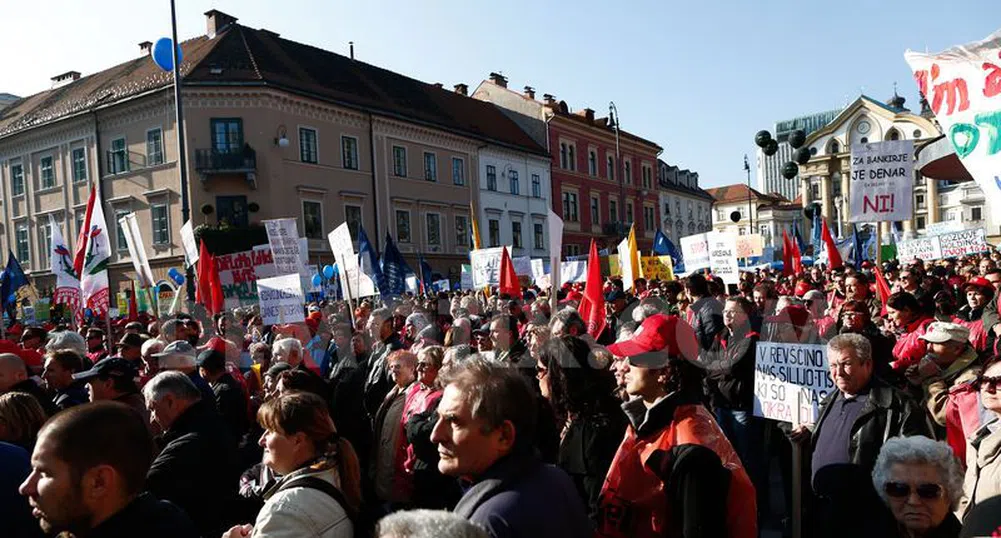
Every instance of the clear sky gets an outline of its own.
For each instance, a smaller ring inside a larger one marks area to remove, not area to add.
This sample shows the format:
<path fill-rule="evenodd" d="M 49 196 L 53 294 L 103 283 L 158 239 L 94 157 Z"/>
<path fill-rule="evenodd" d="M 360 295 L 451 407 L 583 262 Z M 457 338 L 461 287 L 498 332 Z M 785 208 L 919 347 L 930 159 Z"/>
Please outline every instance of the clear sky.
<path fill-rule="evenodd" d="M 902 54 L 907 49 L 938 51 L 956 44 L 982 39 L 1001 26 L 1001 0 L 839 0 L 691 0 L 547 1 L 507 0 L 503 2 L 456 0 L 393 1 L 293 0 L 177 0 L 179 33 L 181 40 L 205 33 L 204 11 L 214 8 L 238 17 L 243 25 L 273 30 L 287 38 L 346 54 L 349 40 L 355 42 L 356 58 L 429 82 L 468 83 L 472 89 L 493 70 L 508 76 L 510 88 L 535 87 L 538 95 L 552 93 L 576 110 L 589 107 L 606 114 L 609 100 L 616 101 L 623 128 L 661 144 L 665 161 L 699 172 L 704 187 L 744 181 L 743 154 L 754 155 L 753 134 L 760 129 L 773 129 L 775 121 L 843 106 L 863 92 L 882 101 L 892 95 L 894 81 L 912 109 L 918 110 L 917 92 Z M 169 0 L 5 0 L 0 7 L 0 92 L 28 95 L 50 88 L 50 77 L 71 70 L 89 74 L 140 55 L 137 43 L 170 35 Z"/>

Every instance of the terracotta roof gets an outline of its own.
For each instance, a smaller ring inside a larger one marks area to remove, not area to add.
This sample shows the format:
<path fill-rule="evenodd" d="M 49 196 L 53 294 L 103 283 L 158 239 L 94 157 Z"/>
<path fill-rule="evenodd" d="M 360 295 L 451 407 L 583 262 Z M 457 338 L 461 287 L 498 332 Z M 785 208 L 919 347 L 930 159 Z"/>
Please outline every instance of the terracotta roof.
<path fill-rule="evenodd" d="M 182 43 L 184 86 L 259 86 L 277 88 L 347 107 L 424 124 L 490 142 L 546 156 L 548 152 L 490 103 L 463 96 L 405 76 L 331 52 L 282 38 L 271 32 L 234 24 L 211 40 L 203 36 Z M 134 95 L 169 86 L 172 76 L 158 68 L 147 55 L 63 86 L 29 97 L 0 112 L 0 137 Z"/>
<path fill-rule="evenodd" d="M 741 201 L 746 201 L 749 197 L 749 192 L 752 199 L 770 202 L 775 201 L 774 197 L 765 195 L 754 189 L 749 187 L 745 184 L 735 184 L 725 186 L 705 189 L 714 199 L 717 203 L 729 203 Z"/>

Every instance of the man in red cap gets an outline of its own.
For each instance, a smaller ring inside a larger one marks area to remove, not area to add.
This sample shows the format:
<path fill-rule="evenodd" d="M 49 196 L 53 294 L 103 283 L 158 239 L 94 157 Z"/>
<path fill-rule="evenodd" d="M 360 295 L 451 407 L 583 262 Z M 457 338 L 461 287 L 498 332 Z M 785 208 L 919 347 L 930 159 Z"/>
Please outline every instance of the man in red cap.
<path fill-rule="evenodd" d="M 613 460 L 600 495 L 597 537 L 664 536 L 757 537 L 756 499 L 754 489 L 735 451 L 708 410 L 701 403 L 701 379 L 695 364 L 699 347 L 693 328 L 678 317 L 656 314 L 646 319 L 630 340 L 610 345 L 609 350 L 629 366 L 623 366 L 626 392 L 633 398 L 622 406 L 630 423 L 626 435 Z"/>

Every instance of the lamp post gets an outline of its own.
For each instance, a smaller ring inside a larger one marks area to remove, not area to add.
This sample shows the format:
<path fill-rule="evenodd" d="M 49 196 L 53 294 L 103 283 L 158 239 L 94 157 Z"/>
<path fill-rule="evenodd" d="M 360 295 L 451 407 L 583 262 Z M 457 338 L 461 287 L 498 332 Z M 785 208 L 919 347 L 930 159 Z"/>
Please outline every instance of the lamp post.
<path fill-rule="evenodd" d="M 748 233 L 749 235 L 754 233 L 752 205 L 752 197 L 750 173 L 750 168 L 747 155 L 745 153 L 744 158 L 744 166 L 747 176 L 748 200 L 748 210 L 749 228 Z"/>
<path fill-rule="evenodd" d="M 618 178 L 620 188 L 619 201 L 619 210 L 617 228 L 620 235 L 625 235 L 624 229 L 625 201 L 625 193 L 624 180 L 621 168 L 622 164 L 621 158 L 620 145 L 618 111 L 614 102 L 610 100 L 609 107 L 609 120 L 614 130 L 615 135 L 616 157 L 616 161 L 615 172 Z"/>
<path fill-rule="evenodd" d="M 179 71 L 178 58 L 178 51 L 179 47 L 177 35 L 175 0 L 170 0 L 172 35 L 172 66 L 174 85 L 176 130 L 178 154 L 178 165 L 180 181 L 182 221 L 187 223 L 190 219 L 190 203 L 189 199 L 185 143 L 182 102 L 180 84 L 181 79 Z M 186 269 L 186 295 L 188 301 L 194 301 L 195 297 L 194 290 L 194 271 L 189 265 Z"/>

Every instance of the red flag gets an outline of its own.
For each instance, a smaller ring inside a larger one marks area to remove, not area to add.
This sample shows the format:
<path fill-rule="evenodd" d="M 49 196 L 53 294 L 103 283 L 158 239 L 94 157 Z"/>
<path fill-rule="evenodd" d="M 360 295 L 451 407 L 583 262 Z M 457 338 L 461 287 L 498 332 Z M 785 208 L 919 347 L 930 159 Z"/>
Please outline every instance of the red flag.
<path fill-rule="evenodd" d="M 131 293 L 129 297 L 128 306 L 128 321 L 136 321 L 138 318 L 138 311 L 136 293 L 135 285 L 134 281 L 130 281 Z"/>
<path fill-rule="evenodd" d="M 890 287 L 878 264 L 877 263 L 874 267 L 876 277 L 877 291 L 883 306 L 882 307 L 881 315 L 885 316 L 887 313 L 887 303 L 888 299 L 891 294 Z"/>
<path fill-rule="evenodd" d="M 96 198 L 96 190 L 91 183 L 84 221 L 80 229 L 78 235 L 74 260 L 74 271 L 77 276 L 81 278 L 83 268 L 85 263 L 87 235 L 90 230 L 92 213 Z"/>
<path fill-rule="evenodd" d="M 499 285 L 499 294 L 506 294 L 513 298 L 522 299 L 522 293 L 521 288 L 512 261 L 506 247 L 502 247 L 502 254 L 500 270 Z"/>
<path fill-rule="evenodd" d="M 217 259 L 212 255 L 212 268 L 210 276 L 211 302 L 211 308 L 208 309 L 212 315 L 223 311 L 225 298 L 220 276 Z"/>
<path fill-rule="evenodd" d="M 783 229 L 783 275 L 789 275 L 793 274 L 792 248 L 791 243 L 786 231 Z"/>
<path fill-rule="evenodd" d="M 592 238 L 591 242 L 587 270 L 587 278 L 583 297 L 577 309 L 587 326 L 587 333 L 597 339 L 603 331 L 606 325 L 604 296 L 603 295 L 603 281 L 601 273 L 600 261 L 595 241 Z"/>
<path fill-rule="evenodd" d="M 211 290 L 212 274 L 214 271 L 214 258 L 208 251 L 203 239 L 200 243 L 200 250 L 197 270 L 196 303 L 201 304 L 212 314 L 212 288 Z"/>
<path fill-rule="evenodd" d="M 790 243 L 792 247 L 792 255 L 791 253 L 793 273 L 797 275 L 801 273 L 803 269 L 802 262 L 802 256 L 796 240 L 790 238 Z"/>
<path fill-rule="evenodd" d="M 840 252 L 838 249 L 825 220 L 822 220 L 822 239 L 825 244 L 830 269 L 840 268 L 844 265 Z"/>

